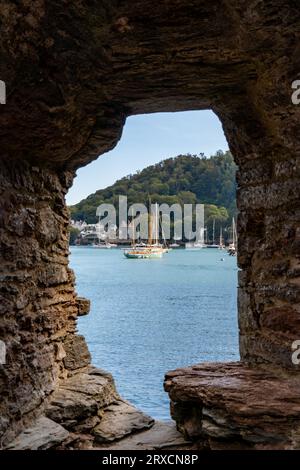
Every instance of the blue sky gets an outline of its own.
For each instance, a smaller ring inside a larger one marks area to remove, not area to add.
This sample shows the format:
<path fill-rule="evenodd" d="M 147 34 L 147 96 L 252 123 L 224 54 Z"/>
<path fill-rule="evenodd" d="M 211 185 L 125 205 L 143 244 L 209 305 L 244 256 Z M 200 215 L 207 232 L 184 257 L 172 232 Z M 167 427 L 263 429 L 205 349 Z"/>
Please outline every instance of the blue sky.
<path fill-rule="evenodd" d="M 190 111 L 188 112 L 166 113 L 159 113 L 129 117 L 124 128 L 122 137 L 117 146 L 111 151 L 102 155 L 95 161 L 85 167 L 78 170 L 76 179 L 67 196 L 67 201 L 69 205 L 75 204 L 90 194 L 113 184 L 116 180 L 156 163 L 164 159 L 186 153 L 197 154 L 204 152 L 208 157 L 220 149 L 227 150 L 228 145 L 224 135 L 220 121 L 212 111 Z"/>

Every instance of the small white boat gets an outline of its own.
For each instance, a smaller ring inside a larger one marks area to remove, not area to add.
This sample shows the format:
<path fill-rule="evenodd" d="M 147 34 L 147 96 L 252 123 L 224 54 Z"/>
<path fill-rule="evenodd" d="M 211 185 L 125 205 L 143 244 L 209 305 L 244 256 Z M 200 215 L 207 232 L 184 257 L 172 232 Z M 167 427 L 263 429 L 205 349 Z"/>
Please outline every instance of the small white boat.
<path fill-rule="evenodd" d="M 98 244 L 94 244 L 93 247 L 99 249 L 109 249 L 113 247 L 108 243 L 100 243 Z"/>
<path fill-rule="evenodd" d="M 188 250 L 199 250 L 203 248 L 204 247 L 203 243 L 199 242 L 189 242 L 185 244 L 185 249 Z"/>
<path fill-rule="evenodd" d="M 175 242 L 175 243 L 170 244 L 169 247 L 170 248 L 174 249 L 179 248 L 180 248 L 180 245 Z"/>
<path fill-rule="evenodd" d="M 103 241 L 100 241 L 104 239 L 102 237 L 101 239 L 100 227 L 100 215 L 99 218 L 99 223 L 97 224 L 96 225 L 96 231 L 98 242 L 99 243 L 94 243 L 93 247 L 99 249 L 106 249 L 117 248 L 118 246 L 117 244 L 113 244 L 108 242 L 107 239 Z"/>
<path fill-rule="evenodd" d="M 204 243 L 204 234 L 205 230 L 204 228 L 200 228 L 198 236 L 196 236 L 196 240 L 193 242 L 189 242 L 185 243 L 185 249 L 188 250 L 200 250 L 205 246 Z M 190 234 L 190 240 L 191 238 L 191 232 Z"/>

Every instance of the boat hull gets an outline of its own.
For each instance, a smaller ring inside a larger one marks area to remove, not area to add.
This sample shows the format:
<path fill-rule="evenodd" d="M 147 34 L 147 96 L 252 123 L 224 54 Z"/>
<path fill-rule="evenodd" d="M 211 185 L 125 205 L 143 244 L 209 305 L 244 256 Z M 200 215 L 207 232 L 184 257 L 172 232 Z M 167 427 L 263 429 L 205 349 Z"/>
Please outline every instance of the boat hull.
<path fill-rule="evenodd" d="M 103 245 L 93 245 L 93 248 L 100 249 L 111 249 L 111 246 Z"/>
<path fill-rule="evenodd" d="M 155 259 L 162 258 L 163 252 L 155 252 L 151 253 L 143 252 L 124 252 L 124 256 L 129 259 Z"/>

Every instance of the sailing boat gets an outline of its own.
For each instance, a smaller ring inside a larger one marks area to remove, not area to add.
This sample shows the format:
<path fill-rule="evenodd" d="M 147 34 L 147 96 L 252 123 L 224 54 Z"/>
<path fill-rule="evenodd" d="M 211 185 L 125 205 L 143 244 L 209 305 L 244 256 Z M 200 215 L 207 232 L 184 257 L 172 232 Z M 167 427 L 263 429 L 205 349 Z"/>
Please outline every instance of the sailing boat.
<path fill-rule="evenodd" d="M 101 231 L 100 226 L 101 228 L 100 221 L 100 215 L 98 224 L 96 224 L 96 231 L 98 242 L 99 243 L 95 243 L 92 245 L 94 248 L 101 249 L 106 249 L 117 248 L 117 244 L 114 244 L 110 243 L 106 240 L 103 242 L 101 242 Z"/>
<path fill-rule="evenodd" d="M 219 248 L 220 250 L 224 250 L 225 246 L 223 242 L 222 227 L 221 225 L 220 229 L 220 233 Z"/>
<path fill-rule="evenodd" d="M 205 229 L 204 228 L 200 228 L 199 233 L 199 238 L 194 242 L 189 242 L 185 243 L 185 249 L 190 250 L 199 250 L 203 248 L 204 246 L 204 233 Z M 190 239 L 191 237 L 191 232 L 190 234 Z"/>
<path fill-rule="evenodd" d="M 229 245 L 228 250 L 228 254 L 231 256 L 235 256 L 237 252 L 237 234 L 235 220 L 233 216 L 232 223 L 232 243 Z"/>
<path fill-rule="evenodd" d="M 207 243 L 206 248 L 212 248 L 216 249 L 219 248 L 219 245 L 215 243 L 215 219 L 213 219 L 213 240 L 212 244 L 208 244 Z"/>
<path fill-rule="evenodd" d="M 155 219 L 154 232 L 155 234 L 153 243 L 152 233 L 153 229 L 152 221 L 153 217 L 151 210 L 148 219 L 148 243 L 144 246 L 136 246 L 134 240 L 134 219 L 133 222 L 133 227 L 132 248 L 124 251 L 125 257 L 129 259 L 150 259 L 161 258 L 163 254 L 167 251 L 163 246 L 159 244 L 159 221 L 158 206 L 156 202 L 155 207 Z M 151 207 L 151 202 L 148 206 Z"/>

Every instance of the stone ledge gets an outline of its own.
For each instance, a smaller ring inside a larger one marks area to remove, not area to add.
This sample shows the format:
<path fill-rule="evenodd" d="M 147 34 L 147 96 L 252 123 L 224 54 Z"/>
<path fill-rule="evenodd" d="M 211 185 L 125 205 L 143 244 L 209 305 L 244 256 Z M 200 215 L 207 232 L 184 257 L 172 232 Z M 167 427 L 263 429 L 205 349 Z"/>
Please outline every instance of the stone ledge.
<path fill-rule="evenodd" d="M 126 401 L 121 399 L 116 391 L 112 375 L 101 369 L 91 366 L 61 382 L 59 387 L 54 393 L 46 412 L 47 417 L 63 426 L 70 432 L 69 437 L 61 444 L 60 449 L 91 448 L 94 443 L 110 443 L 121 439 L 132 434 L 143 431 L 152 427 L 154 422 L 152 418 L 136 408 Z"/>
<path fill-rule="evenodd" d="M 36 420 L 35 424 L 21 433 L 15 440 L 6 447 L 7 450 L 46 450 L 55 447 L 59 445 L 68 438 L 69 432 L 60 425 L 47 418 L 42 416 Z"/>
<path fill-rule="evenodd" d="M 263 367 L 251 367 L 241 363 L 206 363 L 184 368 L 166 373 L 165 384 L 165 390 L 169 393 L 171 400 L 171 410 L 172 418 L 176 421 L 178 429 L 188 437 L 211 448 L 225 448 L 288 449 L 300 449 L 300 400 L 299 396 L 300 382 L 300 375 L 296 373 L 286 374 L 281 371 L 277 373 Z"/>
<path fill-rule="evenodd" d="M 186 440 L 181 433 L 177 431 L 175 423 L 171 422 L 167 422 L 155 421 L 154 425 L 149 429 L 128 436 L 118 441 L 104 445 L 100 445 L 94 448 L 96 449 L 115 450 L 164 450 L 187 450 L 191 448 L 191 442 Z"/>
<path fill-rule="evenodd" d="M 95 418 L 102 409 L 119 399 L 116 391 L 112 376 L 103 370 L 90 367 L 85 371 L 74 375 L 62 382 L 59 387 L 54 393 L 49 406 L 46 411 L 46 415 L 51 419 L 61 424 L 71 431 L 76 430 L 77 425 L 82 427 L 86 430 L 92 428 L 96 425 Z M 93 421 L 90 417 L 94 417 Z"/>

